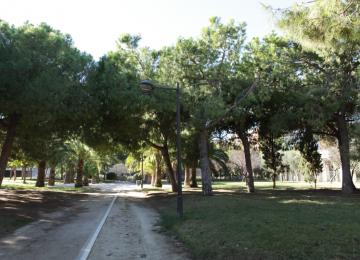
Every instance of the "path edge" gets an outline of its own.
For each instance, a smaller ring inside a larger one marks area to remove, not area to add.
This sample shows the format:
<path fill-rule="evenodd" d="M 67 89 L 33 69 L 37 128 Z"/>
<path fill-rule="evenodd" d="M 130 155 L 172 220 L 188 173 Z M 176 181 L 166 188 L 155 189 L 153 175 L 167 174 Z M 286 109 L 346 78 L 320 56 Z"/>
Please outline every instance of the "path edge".
<path fill-rule="evenodd" d="M 89 256 L 96 240 L 102 228 L 105 223 L 108 216 L 117 198 L 115 195 L 112 201 L 108 207 L 97 228 L 95 231 L 89 238 L 86 242 L 85 244 L 80 251 L 79 255 L 77 256 L 76 260 L 86 260 Z"/>

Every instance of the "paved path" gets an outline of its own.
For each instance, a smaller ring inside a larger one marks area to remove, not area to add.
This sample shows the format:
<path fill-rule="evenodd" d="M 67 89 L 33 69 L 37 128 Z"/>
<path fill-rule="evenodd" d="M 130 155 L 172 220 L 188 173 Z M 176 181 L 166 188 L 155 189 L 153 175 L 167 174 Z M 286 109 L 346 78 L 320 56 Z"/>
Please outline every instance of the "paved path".
<path fill-rule="evenodd" d="M 95 186 L 101 190 L 101 194 L 93 194 L 77 202 L 76 206 L 47 214 L 43 214 L 41 220 L 37 221 L 19 229 L 13 234 L 0 241 L 0 259 L 48 260 L 78 260 L 82 253 L 82 250 L 93 236 L 112 200 L 116 196 L 115 202 L 92 248 L 88 259 L 94 260 L 109 259 L 172 259 L 187 259 L 187 255 L 183 251 L 173 240 L 161 233 L 156 225 L 159 216 L 156 211 L 146 206 L 140 198 L 144 197 L 143 193 L 136 191 L 137 185 L 122 183 L 115 184 L 102 184 Z"/>

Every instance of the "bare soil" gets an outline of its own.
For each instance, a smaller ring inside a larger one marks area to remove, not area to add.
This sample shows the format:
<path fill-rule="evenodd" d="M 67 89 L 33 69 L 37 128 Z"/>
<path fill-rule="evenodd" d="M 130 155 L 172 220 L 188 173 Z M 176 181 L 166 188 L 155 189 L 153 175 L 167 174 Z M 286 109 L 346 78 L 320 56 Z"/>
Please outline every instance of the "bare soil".
<path fill-rule="evenodd" d="M 40 215 L 50 213 L 62 208 L 71 207 L 77 200 L 86 197 L 84 194 L 44 191 L 14 190 L 2 189 L 0 191 L 0 238 L 12 233 L 16 229 L 31 222 L 38 220 L 42 216 Z"/>

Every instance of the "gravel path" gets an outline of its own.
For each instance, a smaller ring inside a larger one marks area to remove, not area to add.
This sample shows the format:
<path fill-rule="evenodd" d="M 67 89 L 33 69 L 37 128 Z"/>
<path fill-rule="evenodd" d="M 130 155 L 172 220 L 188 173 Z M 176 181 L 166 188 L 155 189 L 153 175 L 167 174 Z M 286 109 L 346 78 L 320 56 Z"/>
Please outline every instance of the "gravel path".
<path fill-rule="evenodd" d="M 96 240 L 88 258 L 92 260 L 113 259 L 141 259 L 166 260 L 189 259 L 183 247 L 171 238 L 160 232 L 157 222 L 159 216 L 155 210 L 146 206 L 144 195 L 136 185 L 125 183 L 117 183 L 93 185 L 101 190 L 98 194 L 93 193 L 77 199 L 72 206 L 61 206 L 51 213 L 39 212 L 39 220 L 23 227 L 11 234 L 0 239 L 0 259 L 13 260 L 65 260 L 77 259 L 87 242 L 94 234 L 105 214 L 114 196 L 116 196 L 115 202 Z"/>
<path fill-rule="evenodd" d="M 113 260 L 118 259 L 169 259 L 173 260 L 188 259 L 182 247 L 170 238 L 159 232 L 159 228 L 156 224 L 158 219 L 158 214 L 152 209 L 147 207 L 141 202 L 135 202 L 128 198 L 118 197 L 108 218 L 94 246 L 89 258 L 90 260 L 105 259 Z"/>

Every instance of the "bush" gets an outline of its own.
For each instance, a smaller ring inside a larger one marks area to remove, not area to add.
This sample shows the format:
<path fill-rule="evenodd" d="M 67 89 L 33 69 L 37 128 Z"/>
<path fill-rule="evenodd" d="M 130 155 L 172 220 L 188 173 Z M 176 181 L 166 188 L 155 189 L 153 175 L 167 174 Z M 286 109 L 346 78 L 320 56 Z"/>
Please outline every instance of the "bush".
<path fill-rule="evenodd" d="M 269 177 L 267 171 L 262 168 L 258 167 L 257 167 L 253 169 L 254 178 L 257 180 L 267 180 Z"/>
<path fill-rule="evenodd" d="M 112 172 L 110 172 L 106 174 L 106 179 L 109 180 L 116 180 L 117 178 L 117 177 L 116 173 Z"/>

